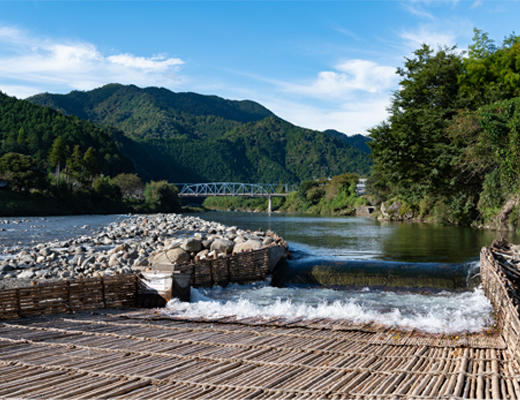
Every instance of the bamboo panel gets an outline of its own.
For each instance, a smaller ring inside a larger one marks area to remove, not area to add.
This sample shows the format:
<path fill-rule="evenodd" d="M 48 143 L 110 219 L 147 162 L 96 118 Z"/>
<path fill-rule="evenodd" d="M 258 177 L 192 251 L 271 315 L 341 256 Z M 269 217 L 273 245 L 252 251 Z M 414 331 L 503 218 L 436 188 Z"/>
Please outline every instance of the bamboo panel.
<path fill-rule="evenodd" d="M 34 286 L 0 291 L 0 318 L 4 319 L 9 318 L 34 316 L 72 311 L 90 310 L 111 307 L 130 307 L 136 305 L 137 295 L 137 277 L 133 275 L 122 275 L 115 277 L 81 279 L 46 283 Z"/>

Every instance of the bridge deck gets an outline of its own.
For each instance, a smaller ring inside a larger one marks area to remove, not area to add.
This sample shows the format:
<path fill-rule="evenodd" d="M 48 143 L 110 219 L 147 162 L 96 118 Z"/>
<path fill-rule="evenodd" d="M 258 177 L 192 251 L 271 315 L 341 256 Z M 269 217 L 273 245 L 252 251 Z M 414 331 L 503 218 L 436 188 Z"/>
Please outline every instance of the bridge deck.
<path fill-rule="evenodd" d="M 309 321 L 248 319 L 244 320 L 223 319 L 215 321 L 173 319 L 157 315 L 153 310 L 117 311 L 105 310 L 93 313 L 81 313 L 4 321 L 0 326 L 0 398 L 79 399 L 161 399 L 170 398 L 193 399 L 290 399 L 355 398 L 366 399 L 500 398 L 519 399 L 518 363 L 510 360 L 501 336 L 495 333 L 455 337 L 426 335 L 416 332 L 402 332 L 374 325 L 355 324 L 344 321 L 314 320 Z"/>

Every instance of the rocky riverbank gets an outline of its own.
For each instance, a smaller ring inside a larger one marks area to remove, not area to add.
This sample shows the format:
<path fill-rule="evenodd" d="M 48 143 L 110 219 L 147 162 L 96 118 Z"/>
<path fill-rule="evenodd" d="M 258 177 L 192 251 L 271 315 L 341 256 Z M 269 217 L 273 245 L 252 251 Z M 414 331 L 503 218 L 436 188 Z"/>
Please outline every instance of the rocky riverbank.
<path fill-rule="evenodd" d="M 146 215 L 130 216 L 126 219 L 109 225 L 95 234 L 80 236 L 69 240 L 40 243 L 25 249 L 4 249 L 5 259 L 0 259 L 0 288 L 21 287 L 58 279 L 75 279 L 137 273 L 153 264 L 181 264 L 211 258 L 221 257 L 230 254 L 277 245 L 287 246 L 283 239 L 271 232 L 247 231 L 233 227 L 228 227 L 216 222 L 206 221 L 197 217 L 174 214 Z"/>

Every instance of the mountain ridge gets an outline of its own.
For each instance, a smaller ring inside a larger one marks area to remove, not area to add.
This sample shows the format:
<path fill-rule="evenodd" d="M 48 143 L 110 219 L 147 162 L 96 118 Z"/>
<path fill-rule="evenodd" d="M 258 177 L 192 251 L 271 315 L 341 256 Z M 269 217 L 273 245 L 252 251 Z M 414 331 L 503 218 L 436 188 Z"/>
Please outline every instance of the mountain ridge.
<path fill-rule="evenodd" d="M 112 127 L 123 133 L 114 133 L 114 139 L 123 153 L 131 159 L 144 180 L 166 179 L 172 182 L 199 182 L 231 180 L 248 182 L 263 181 L 298 183 L 303 180 L 340 174 L 345 172 L 368 173 L 371 163 L 368 155 L 345 142 L 326 133 L 298 127 L 280 118 L 258 103 L 248 100 L 237 101 L 192 93 L 176 93 L 163 88 L 139 88 L 134 85 L 109 84 L 91 91 L 81 92 L 75 91 L 65 95 L 42 94 L 26 99 L 33 103 L 54 108 L 66 114 L 73 114 L 106 127 Z"/>

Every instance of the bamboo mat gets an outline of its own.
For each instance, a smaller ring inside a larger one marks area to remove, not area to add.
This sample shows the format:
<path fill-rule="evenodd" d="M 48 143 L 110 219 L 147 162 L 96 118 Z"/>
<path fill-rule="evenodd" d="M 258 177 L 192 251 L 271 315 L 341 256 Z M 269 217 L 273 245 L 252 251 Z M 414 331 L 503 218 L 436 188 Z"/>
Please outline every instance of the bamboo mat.
<path fill-rule="evenodd" d="M 4 321 L 0 325 L 0 398 L 47 399 L 308 399 L 454 399 L 465 398 L 520 399 L 519 365 L 510 359 L 500 335 L 492 332 L 478 335 L 438 336 L 371 325 L 328 320 L 248 319 L 193 320 L 167 317 L 154 310 L 102 310 Z"/>

